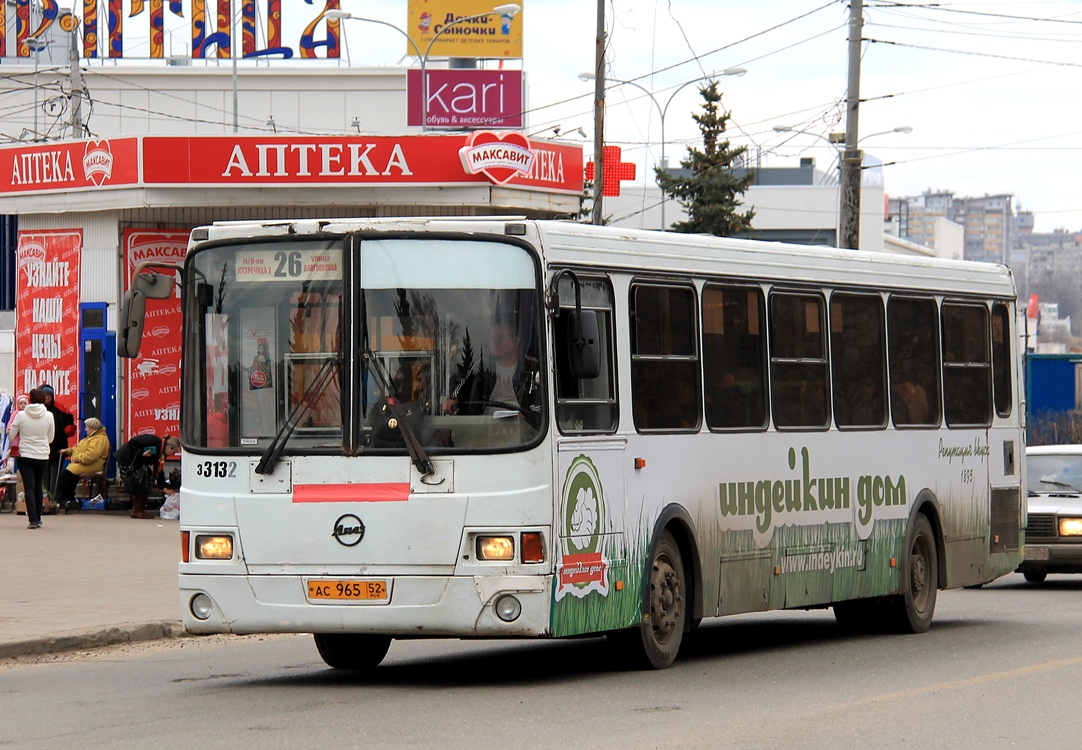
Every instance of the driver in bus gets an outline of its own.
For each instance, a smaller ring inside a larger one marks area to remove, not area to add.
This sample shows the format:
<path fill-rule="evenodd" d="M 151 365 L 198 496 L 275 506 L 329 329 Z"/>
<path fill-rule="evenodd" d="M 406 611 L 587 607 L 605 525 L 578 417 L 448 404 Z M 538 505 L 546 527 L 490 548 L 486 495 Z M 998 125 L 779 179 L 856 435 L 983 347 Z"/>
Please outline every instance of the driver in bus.
<path fill-rule="evenodd" d="M 447 414 L 482 414 L 491 415 L 511 410 L 518 410 L 518 416 L 536 429 L 540 422 L 539 383 L 539 364 L 536 358 L 522 351 L 519 330 L 513 318 L 502 317 L 495 320 L 490 331 L 488 357 L 477 373 L 468 377 L 457 390 L 468 395 L 466 401 L 451 397 L 444 402 L 443 411 Z"/>

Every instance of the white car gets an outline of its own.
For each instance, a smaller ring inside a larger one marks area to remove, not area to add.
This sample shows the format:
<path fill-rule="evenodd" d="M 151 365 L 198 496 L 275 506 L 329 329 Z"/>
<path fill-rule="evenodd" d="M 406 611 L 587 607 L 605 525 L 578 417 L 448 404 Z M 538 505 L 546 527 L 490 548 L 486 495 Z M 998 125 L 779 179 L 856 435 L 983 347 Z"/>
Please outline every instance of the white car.
<path fill-rule="evenodd" d="M 1028 497 L 1028 514 L 1023 561 L 1018 569 L 1030 583 L 1040 583 L 1051 573 L 1082 573 L 1082 445 L 1029 446 L 1026 451 L 1026 466 Z"/>

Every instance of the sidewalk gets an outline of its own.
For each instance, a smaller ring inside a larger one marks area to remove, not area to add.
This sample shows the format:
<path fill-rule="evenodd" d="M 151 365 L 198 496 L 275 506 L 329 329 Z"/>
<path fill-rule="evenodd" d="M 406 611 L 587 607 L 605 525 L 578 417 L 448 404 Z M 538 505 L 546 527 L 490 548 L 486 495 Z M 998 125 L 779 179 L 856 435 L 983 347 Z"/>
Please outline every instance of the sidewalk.
<path fill-rule="evenodd" d="M 177 586 L 177 565 L 180 559 L 179 521 L 131 519 L 127 512 L 78 511 L 44 516 L 42 529 L 28 530 L 26 516 L 8 512 L 0 513 L 0 658 L 183 635 Z"/>

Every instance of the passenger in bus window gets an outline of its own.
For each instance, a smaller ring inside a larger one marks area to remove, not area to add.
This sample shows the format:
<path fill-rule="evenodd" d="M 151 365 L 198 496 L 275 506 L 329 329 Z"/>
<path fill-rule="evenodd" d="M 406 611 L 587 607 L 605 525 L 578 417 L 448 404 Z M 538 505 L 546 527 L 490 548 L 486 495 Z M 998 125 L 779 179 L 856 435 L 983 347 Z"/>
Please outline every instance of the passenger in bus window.
<path fill-rule="evenodd" d="M 910 381 L 905 381 L 895 385 L 893 396 L 893 406 L 895 413 L 895 422 L 899 424 L 929 424 L 930 409 L 925 389 L 920 385 Z"/>
<path fill-rule="evenodd" d="M 476 375 L 470 379 L 468 398 L 449 398 L 443 403 L 444 413 L 481 414 L 494 415 L 500 412 L 518 409 L 520 417 L 536 428 L 540 422 L 539 383 L 539 368 L 537 358 L 522 350 L 519 331 L 514 319 L 505 317 L 496 319 L 490 331 L 488 353 Z"/>
<path fill-rule="evenodd" d="M 725 427 L 742 426 L 746 424 L 747 418 L 746 412 L 747 400 L 740 387 L 734 374 L 729 371 L 709 387 L 706 394 L 709 422 L 714 426 Z"/>

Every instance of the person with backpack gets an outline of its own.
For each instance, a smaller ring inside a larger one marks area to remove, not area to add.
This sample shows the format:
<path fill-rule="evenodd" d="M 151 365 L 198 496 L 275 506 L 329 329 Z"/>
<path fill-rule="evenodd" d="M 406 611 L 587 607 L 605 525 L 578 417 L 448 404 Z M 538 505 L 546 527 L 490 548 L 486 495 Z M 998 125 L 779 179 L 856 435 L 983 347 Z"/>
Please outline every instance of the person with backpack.
<path fill-rule="evenodd" d="M 145 512 L 146 502 L 153 486 L 163 487 L 165 483 L 163 472 L 164 460 L 180 451 L 179 441 L 174 437 L 168 435 L 163 439 L 151 434 L 135 435 L 122 445 L 115 453 L 116 464 L 122 480 L 125 491 L 132 497 L 132 518 L 153 518 L 154 516 Z"/>

